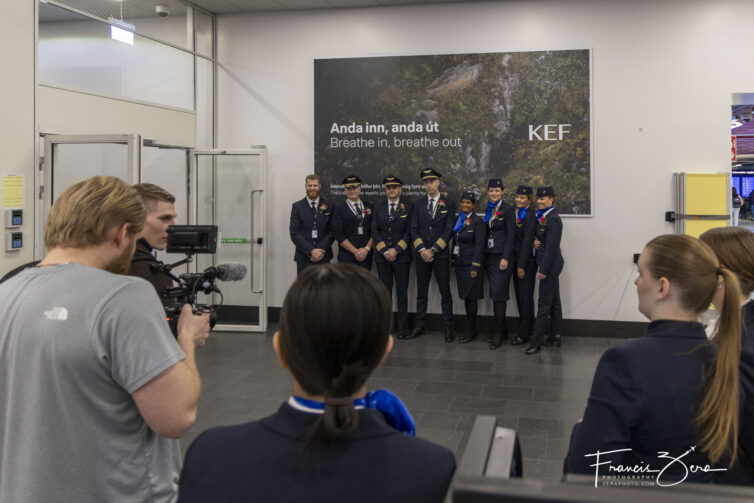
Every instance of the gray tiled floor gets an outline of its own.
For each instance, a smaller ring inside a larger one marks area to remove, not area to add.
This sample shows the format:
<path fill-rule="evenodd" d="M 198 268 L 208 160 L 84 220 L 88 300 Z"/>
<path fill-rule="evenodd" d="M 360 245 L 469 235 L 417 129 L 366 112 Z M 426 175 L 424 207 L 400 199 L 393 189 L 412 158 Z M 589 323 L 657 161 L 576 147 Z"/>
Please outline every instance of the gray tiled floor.
<path fill-rule="evenodd" d="M 564 338 L 563 348 L 545 348 L 535 356 L 524 356 L 522 347 L 506 345 L 492 352 L 481 338 L 463 346 L 457 343 L 446 344 L 439 333 L 429 333 L 412 341 L 396 341 L 393 352 L 370 380 L 370 389 L 385 388 L 395 391 L 408 406 L 417 423 L 417 435 L 448 447 L 460 458 L 476 414 L 496 415 L 500 425 L 516 429 L 520 437 L 524 459 L 524 477 L 559 480 L 572 426 L 582 415 L 597 362 L 602 352 L 620 339 L 576 337 Z M 204 386 L 197 421 L 182 442 L 184 450 L 200 432 L 212 426 L 238 423 L 258 419 L 274 412 L 291 393 L 290 380 L 286 371 L 281 369 L 271 344 L 272 328 L 267 334 L 215 333 L 197 355 Z"/>

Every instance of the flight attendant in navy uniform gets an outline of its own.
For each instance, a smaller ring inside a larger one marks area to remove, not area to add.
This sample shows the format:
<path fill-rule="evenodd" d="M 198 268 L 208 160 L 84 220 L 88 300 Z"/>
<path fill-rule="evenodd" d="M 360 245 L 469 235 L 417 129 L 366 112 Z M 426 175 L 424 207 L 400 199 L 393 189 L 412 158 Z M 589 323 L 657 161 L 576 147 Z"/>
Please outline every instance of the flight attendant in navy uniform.
<path fill-rule="evenodd" d="M 537 192 L 537 205 L 539 209 L 536 212 L 537 223 L 534 243 L 536 264 L 538 269 L 539 291 L 538 306 L 532 339 L 525 353 L 530 355 L 539 352 L 541 345 L 550 346 L 555 345 L 560 347 L 561 343 L 562 319 L 562 310 L 559 289 L 559 276 L 562 271 L 564 263 L 560 248 L 560 243 L 562 235 L 562 222 L 557 212 L 553 206 L 555 194 L 552 187 L 538 187 Z M 549 321 L 551 325 L 550 335 L 545 341 L 545 331 Z"/>
<path fill-rule="evenodd" d="M 370 205 L 360 199 L 361 185 L 361 180 L 356 176 L 351 175 L 344 178 L 343 183 L 347 200 L 335 207 L 332 225 L 335 238 L 339 242 L 338 262 L 358 265 L 367 269 L 371 269 L 372 261 L 372 249 L 373 240 L 371 236 L 371 229 L 372 209 Z"/>
<path fill-rule="evenodd" d="M 404 339 L 409 335 L 408 328 L 408 290 L 411 253 L 408 249 L 410 241 L 410 225 L 413 206 L 409 203 L 401 200 L 402 181 L 394 176 L 386 176 L 383 181 L 387 195 L 386 199 L 374 206 L 371 223 L 371 233 L 376 249 L 375 260 L 378 276 L 392 296 L 394 279 L 395 281 L 398 313 L 397 320 L 397 335 L 398 339 Z"/>
<path fill-rule="evenodd" d="M 519 345 L 530 341 L 534 322 L 534 291 L 537 267 L 533 253 L 533 245 L 537 224 L 535 212 L 531 207 L 533 191 L 532 187 L 522 185 L 517 188 L 514 200 L 516 208 L 516 235 L 514 247 L 514 262 L 517 272 L 513 275 L 514 281 L 514 287 L 519 315 L 519 324 L 517 336 L 511 341 L 511 345 Z"/>
<path fill-rule="evenodd" d="M 444 336 L 446 342 L 452 342 L 454 338 L 452 327 L 452 297 L 450 287 L 450 274 L 448 242 L 450 241 L 455 221 L 455 204 L 440 194 L 439 189 L 441 173 L 429 168 L 421 171 L 420 176 L 424 183 L 427 196 L 419 198 L 415 204 L 411 224 L 411 235 L 413 242 L 416 263 L 417 291 L 416 326 L 407 338 L 414 338 L 425 332 L 429 284 L 433 273 L 442 297 L 441 303 L 444 322 Z"/>
<path fill-rule="evenodd" d="M 483 272 L 481 271 L 486 239 L 484 219 L 474 213 L 475 195 L 471 192 L 464 192 L 461 197 L 460 204 L 460 210 L 453 231 L 453 241 L 452 260 L 455 271 L 459 298 L 464 300 L 467 322 L 467 330 L 459 339 L 459 343 L 468 343 L 476 337 L 476 322 L 478 310 L 478 300 L 483 298 Z"/>
<path fill-rule="evenodd" d="M 508 336 L 506 321 L 506 303 L 509 299 L 510 283 L 511 274 L 514 268 L 512 261 L 513 248 L 515 236 L 515 214 L 512 206 L 506 203 L 502 199 L 504 188 L 502 180 L 498 178 L 489 180 L 488 187 L 488 196 L 489 200 L 484 219 L 486 226 L 485 267 L 489 282 L 490 296 L 493 300 L 494 332 L 489 344 L 490 349 L 497 349 Z"/>
<path fill-rule="evenodd" d="M 330 219 L 332 212 L 330 204 L 319 196 L 321 185 L 319 175 L 311 174 L 306 177 L 306 197 L 292 205 L 289 229 L 291 238 L 296 247 L 294 258 L 298 274 L 305 268 L 312 265 L 329 263 L 333 255 L 332 250 L 333 235 L 330 228 Z"/>

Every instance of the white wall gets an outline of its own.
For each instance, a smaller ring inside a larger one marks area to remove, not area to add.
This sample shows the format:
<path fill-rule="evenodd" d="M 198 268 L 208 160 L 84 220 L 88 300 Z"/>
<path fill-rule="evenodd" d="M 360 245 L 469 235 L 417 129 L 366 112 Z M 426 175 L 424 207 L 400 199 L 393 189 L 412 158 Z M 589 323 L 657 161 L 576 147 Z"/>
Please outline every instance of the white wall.
<path fill-rule="evenodd" d="M 94 20 L 40 23 L 38 37 L 38 49 L 39 83 L 89 91 L 109 96 L 122 97 L 191 110 L 194 106 L 193 57 L 188 53 L 143 37 L 135 36 L 133 45 L 113 40 L 110 35 L 110 25 Z M 185 33 L 185 19 L 183 25 Z"/>
<path fill-rule="evenodd" d="M 25 179 L 25 198 L 24 225 L 21 229 L 24 235 L 25 243 L 23 251 L 5 252 L 5 228 L 0 235 L 0 275 L 33 259 L 33 223 L 35 162 L 34 99 L 34 3 L 26 0 L 0 1 L 0 58 L 3 75 L 0 80 L 0 119 L 0 176 L 11 175 L 22 175 Z"/>
<path fill-rule="evenodd" d="M 713 2 L 689 0 L 647 2 L 524 0 L 520 1 L 226 16 L 218 17 L 218 112 L 218 146 L 232 148 L 264 143 L 269 148 L 270 254 L 270 306 L 280 306 L 288 286 L 295 278 L 293 247 L 287 234 L 290 204 L 304 195 L 304 176 L 312 170 L 312 58 L 582 48 L 593 49 L 593 93 L 594 218 L 567 218 L 562 246 L 566 264 L 561 281 L 565 318 L 612 320 L 643 320 L 636 308 L 632 257 L 651 237 L 674 230 L 662 219 L 673 204 L 671 181 L 673 171 L 712 172 L 729 170 L 730 93 L 751 91 L 754 86 L 754 67 L 749 64 L 750 50 L 735 29 L 743 20 L 754 19 L 754 4 L 747 1 L 721 0 Z M 429 310 L 439 312 L 439 302 L 433 302 Z"/>

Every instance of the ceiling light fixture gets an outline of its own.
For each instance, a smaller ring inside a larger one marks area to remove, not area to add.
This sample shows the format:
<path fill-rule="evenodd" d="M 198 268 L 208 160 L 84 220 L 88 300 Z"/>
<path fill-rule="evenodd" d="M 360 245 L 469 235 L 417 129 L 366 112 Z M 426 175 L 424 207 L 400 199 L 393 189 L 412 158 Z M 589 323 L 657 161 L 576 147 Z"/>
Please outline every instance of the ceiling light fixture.
<path fill-rule="evenodd" d="M 134 37 L 133 30 L 135 30 L 135 26 L 124 21 L 109 17 L 108 20 L 111 26 L 111 38 L 113 39 L 130 45 L 134 45 Z"/>

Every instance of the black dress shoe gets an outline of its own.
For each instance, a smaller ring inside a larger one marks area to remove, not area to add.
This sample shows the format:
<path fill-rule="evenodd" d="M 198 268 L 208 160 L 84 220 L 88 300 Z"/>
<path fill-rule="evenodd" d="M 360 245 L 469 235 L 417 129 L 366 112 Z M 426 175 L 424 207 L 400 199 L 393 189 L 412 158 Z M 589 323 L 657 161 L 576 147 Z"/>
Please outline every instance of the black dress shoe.
<path fill-rule="evenodd" d="M 410 333 L 408 334 L 403 338 L 408 339 L 412 339 L 424 334 L 425 330 L 424 327 L 417 327 Z"/>
<path fill-rule="evenodd" d="M 532 355 L 537 353 L 540 351 L 540 347 L 539 345 L 533 346 L 530 345 L 525 351 L 524 353 L 527 355 Z"/>
<path fill-rule="evenodd" d="M 490 350 L 494 350 L 502 346 L 502 341 L 495 338 L 493 338 L 493 339 L 489 341 L 489 348 Z"/>
<path fill-rule="evenodd" d="M 529 339 L 525 339 L 517 335 L 511 342 L 511 345 L 514 346 L 523 344 L 529 342 Z"/>
<path fill-rule="evenodd" d="M 446 343 L 454 342 L 455 338 L 455 337 L 451 328 L 446 328 L 444 331 L 444 339 Z"/>
<path fill-rule="evenodd" d="M 548 337 L 544 342 L 543 340 L 542 346 L 549 347 L 555 346 L 557 347 L 561 347 L 561 336 L 558 334 L 554 335 L 552 335 Z"/>
<path fill-rule="evenodd" d="M 409 332 L 406 328 L 399 328 L 398 332 L 397 333 L 397 338 L 400 339 L 404 339 L 408 338 Z"/>
<path fill-rule="evenodd" d="M 476 333 L 476 332 L 467 333 L 469 332 L 463 334 L 463 335 L 459 337 L 459 342 L 460 344 L 464 344 L 470 342 L 475 339 Z"/>

